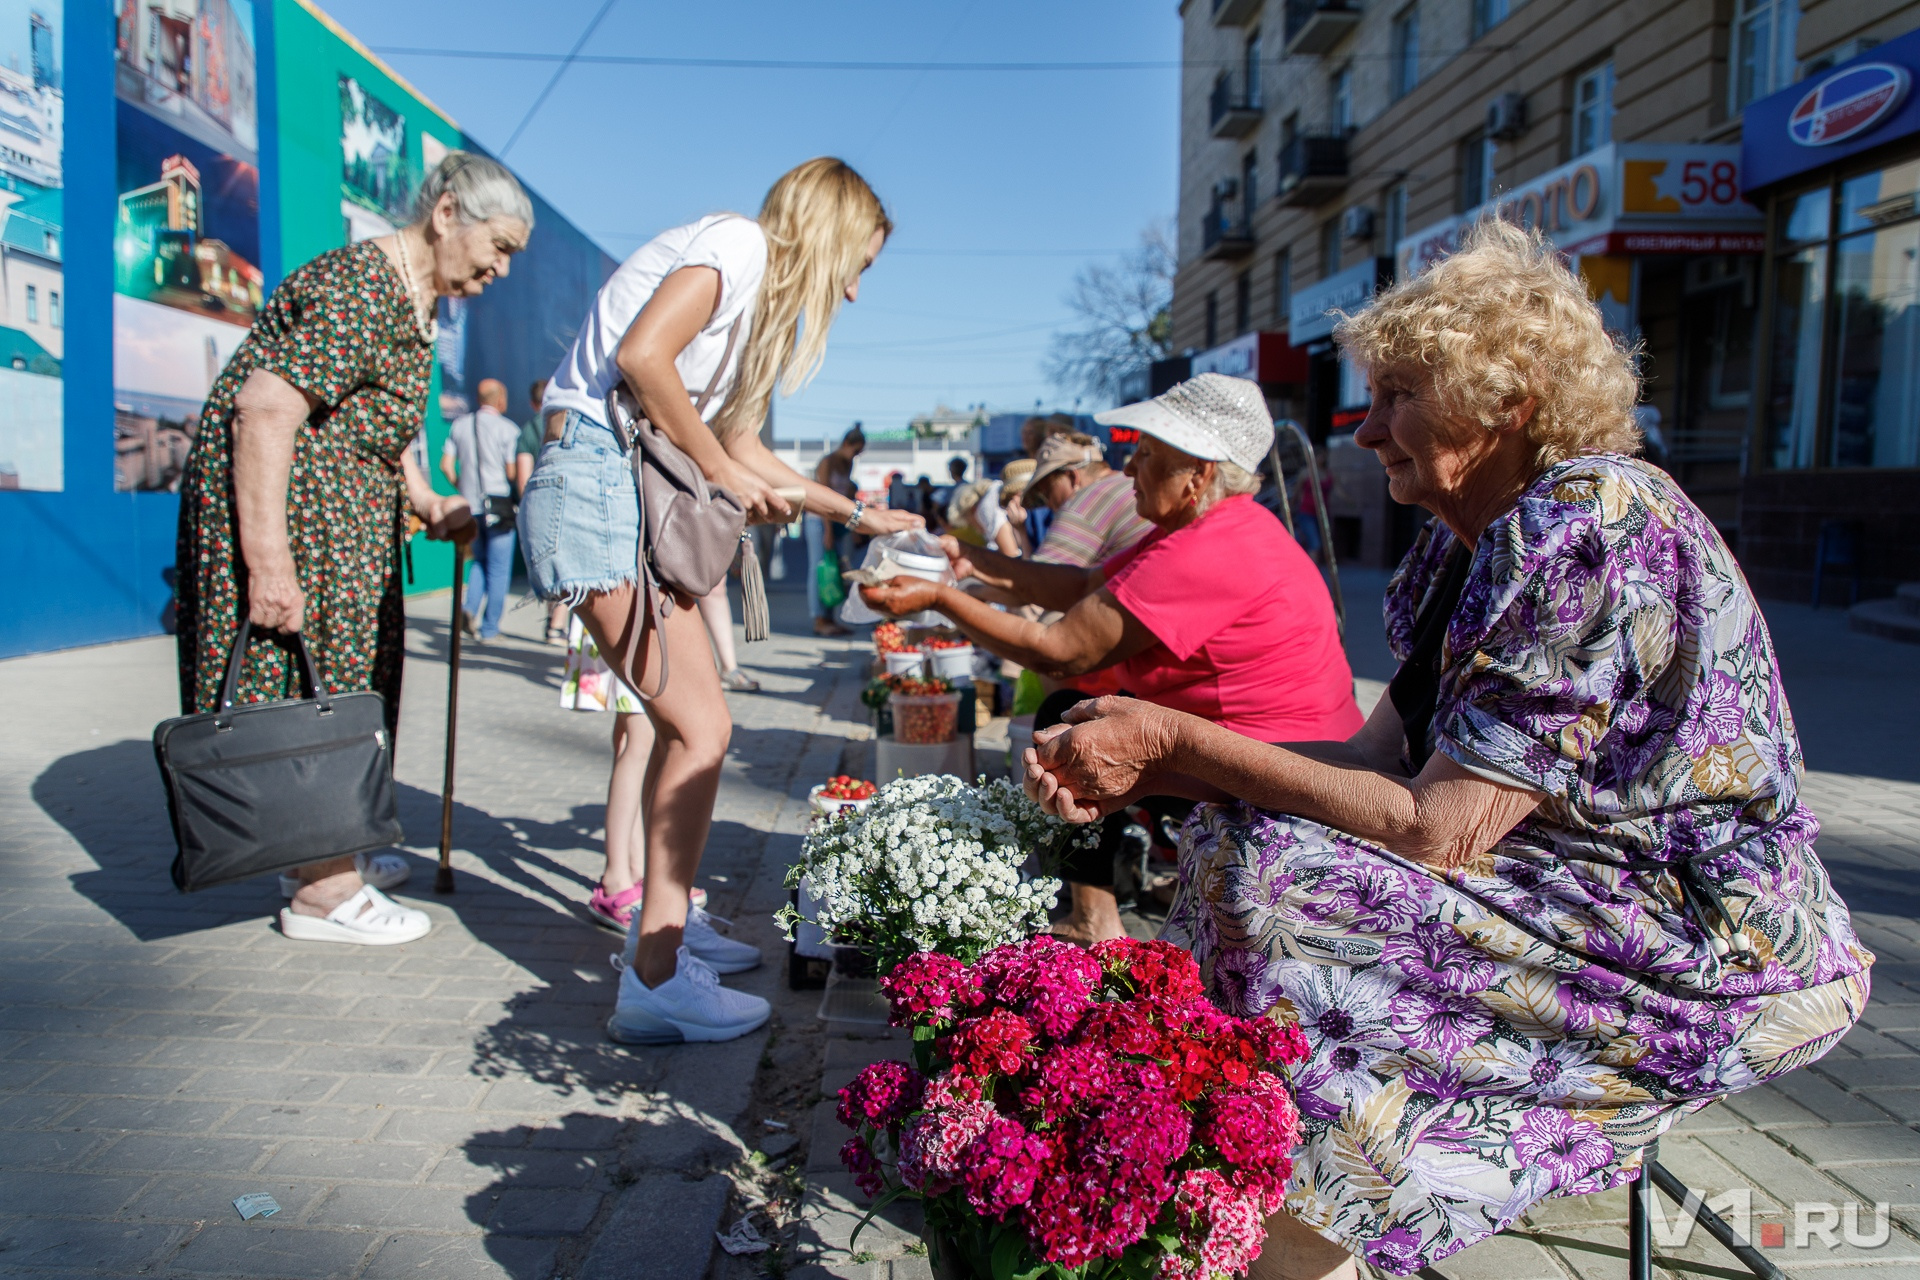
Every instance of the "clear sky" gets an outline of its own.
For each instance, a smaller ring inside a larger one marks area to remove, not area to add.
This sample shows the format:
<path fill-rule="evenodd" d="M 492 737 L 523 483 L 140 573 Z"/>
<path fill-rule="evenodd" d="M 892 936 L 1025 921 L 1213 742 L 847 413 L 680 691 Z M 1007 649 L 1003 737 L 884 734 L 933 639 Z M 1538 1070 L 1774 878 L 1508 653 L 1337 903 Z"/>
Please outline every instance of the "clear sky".
<path fill-rule="evenodd" d="M 858 418 L 871 428 L 898 426 L 938 402 L 1013 410 L 1072 405 L 1039 371 L 1049 333 L 1068 321 L 1062 299 L 1078 266 L 1128 251 L 1149 221 L 1174 213 L 1176 190 L 1179 26 L 1174 0 L 833 0 L 804 4 L 767 0 L 617 0 L 582 52 L 656 57 L 859 62 L 1155 62 L 1151 69 L 1045 71 L 898 71 L 573 65 L 513 146 L 506 159 L 574 222 L 620 258 L 658 231 L 718 209 L 755 212 L 768 184 L 789 166 L 816 154 L 838 154 L 859 168 L 888 203 L 899 231 L 835 326 L 825 365 L 813 385 L 775 410 L 781 437 L 834 435 Z M 554 63 L 465 60 L 391 51 L 415 48 L 567 53 L 605 0 L 321 0 L 322 6 L 492 150 L 502 148 L 554 71 Z"/>

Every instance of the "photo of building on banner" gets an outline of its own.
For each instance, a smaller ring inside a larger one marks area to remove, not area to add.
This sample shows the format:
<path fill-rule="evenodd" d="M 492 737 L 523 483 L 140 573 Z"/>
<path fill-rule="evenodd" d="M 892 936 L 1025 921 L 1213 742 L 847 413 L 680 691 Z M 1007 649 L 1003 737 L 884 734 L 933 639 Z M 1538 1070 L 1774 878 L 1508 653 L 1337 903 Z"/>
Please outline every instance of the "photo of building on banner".
<path fill-rule="evenodd" d="M 6 132 L 6 145 L 0 147 L 0 343 L 0 490 L 60 491 L 64 488 L 62 371 L 66 299 L 63 278 L 63 96 L 59 58 L 63 12 L 61 0 L 0 0 L 0 127 Z"/>
<path fill-rule="evenodd" d="M 114 236 L 115 488 L 122 491 L 175 490 L 211 385 L 246 334 L 264 298 L 260 248 L 256 45 L 250 0 L 118 0 L 116 30 L 117 213 Z"/>

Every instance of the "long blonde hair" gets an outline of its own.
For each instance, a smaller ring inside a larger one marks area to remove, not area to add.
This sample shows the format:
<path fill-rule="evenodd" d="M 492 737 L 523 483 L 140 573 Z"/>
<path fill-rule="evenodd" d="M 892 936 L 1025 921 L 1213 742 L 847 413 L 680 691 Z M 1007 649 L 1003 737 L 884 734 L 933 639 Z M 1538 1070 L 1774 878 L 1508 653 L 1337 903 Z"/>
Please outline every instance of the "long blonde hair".
<path fill-rule="evenodd" d="M 866 245 L 876 230 L 889 236 L 894 227 L 877 195 L 857 172 L 838 158 L 820 157 L 803 163 L 782 176 L 769 190 L 757 219 L 768 243 L 768 262 L 733 390 L 714 421 L 715 430 L 723 439 L 743 430 L 759 430 L 777 379 L 782 393 L 791 395 L 809 382 L 823 361 L 828 334 L 849 286 L 863 270 Z"/>

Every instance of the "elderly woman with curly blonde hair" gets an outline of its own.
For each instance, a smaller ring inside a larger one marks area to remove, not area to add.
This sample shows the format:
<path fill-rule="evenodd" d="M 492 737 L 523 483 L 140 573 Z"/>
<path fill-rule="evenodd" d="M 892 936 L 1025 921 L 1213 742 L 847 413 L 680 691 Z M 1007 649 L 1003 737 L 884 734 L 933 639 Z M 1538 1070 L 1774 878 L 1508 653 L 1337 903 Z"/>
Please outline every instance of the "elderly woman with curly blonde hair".
<path fill-rule="evenodd" d="M 1288 1194 L 1254 1274 L 1301 1280 L 1353 1273 L 1353 1253 L 1393 1273 L 1411 1273 L 1503 1229 L 1542 1199 L 1615 1187 L 1632 1178 L 1650 1142 L 1688 1113 L 1817 1058 L 1839 1040 L 1865 1005 L 1870 963 L 1813 849 L 1819 823 L 1797 795 L 1802 759 L 1766 626 L 1732 556 L 1709 522 L 1665 473 L 1634 459 L 1636 374 L 1577 280 L 1539 237 L 1496 222 L 1477 227 L 1462 250 L 1340 324 L 1336 340 L 1368 374 L 1373 404 L 1355 440 L 1381 457 L 1395 499 L 1434 514 L 1390 584 L 1384 611 L 1401 668 L 1362 730 L 1345 742 L 1272 747 L 1151 702 L 1115 698 L 1082 705 L 1027 755 L 1027 785 L 1051 811 L 1084 822 L 1148 792 L 1204 799 L 1183 833 L 1181 888 L 1166 935 L 1194 948 L 1217 1000 L 1234 1014 L 1297 1018 L 1313 1050 L 1293 1076 L 1305 1125 Z"/>

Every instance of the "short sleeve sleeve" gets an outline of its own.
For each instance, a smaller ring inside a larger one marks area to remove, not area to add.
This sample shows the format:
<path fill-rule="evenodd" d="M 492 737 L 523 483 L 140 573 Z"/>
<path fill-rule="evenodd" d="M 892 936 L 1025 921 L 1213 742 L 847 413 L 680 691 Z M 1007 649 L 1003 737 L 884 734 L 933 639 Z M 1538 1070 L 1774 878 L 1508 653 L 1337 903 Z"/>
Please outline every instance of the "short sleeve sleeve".
<path fill-rule="evenodd" d="M 757 223 L 744 217 L 724 217 L 701 229 L 688 243 L 676 267 L 701 266 L 714 268 L 721 276 L 721 293 L 715 314 L 732 309 L 745 291 L 756 288 L 765 270 L 767 255 L 765 235 Z"/>
<path fill-rule="evenodd" d="M 1573 800 L 1582 770 L 1620 712 L 1643 697 L 1646 685 L 1660 673 L 1644 669 L 1642 653 L 1660 650 L 1647 638 L 1670 636 L 1675 616 L 1669 590 L 1672 566 L 1654 563 L 1673 542 L 1630 530 L 1637 520 L 1611 520 L 1631 500 L 1602 492 L 1604 481 L 1537 500 L 1529 498 L 1484 535 L 1448 634 L 1446 664 L 1434 726 L 1436 749 L 1474 773 L 1491 774 L 1557 798 Z"/>
<path fill-rule="evenodd" d="M 275 294 L 275 303 L 285 308 L 285 320 L 276 337 L 267 346 L 255 365 L 277 376 L 333 409 L 372 379 L 382 345 L 383 322 L 374 301 L 373 284 L 352 262 L 316 260 L 292 275 Z"/>

